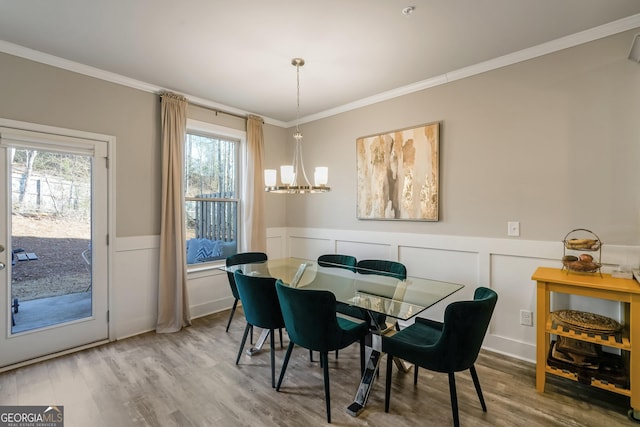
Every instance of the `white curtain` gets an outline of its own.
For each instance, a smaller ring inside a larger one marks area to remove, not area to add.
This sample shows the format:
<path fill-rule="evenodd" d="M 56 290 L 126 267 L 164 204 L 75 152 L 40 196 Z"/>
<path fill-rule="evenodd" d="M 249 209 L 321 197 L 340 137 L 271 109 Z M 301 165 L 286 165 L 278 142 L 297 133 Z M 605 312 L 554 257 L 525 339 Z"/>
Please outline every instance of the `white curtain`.
<path fill-rule="evenodd" d="M 173 94 L 163 94 L 161 98 L 162 164 L 162 191 L 158 303 L 158 314 L 156 332 L 161 333 L 177 332 L 183 327 L 191 324 L 187 289 L 186 270 L 186 237 L 183 213 L 183 151 L 186 128 L 186 117 L 187 101 L 184 96 Z"/>
<path fill-rule="evenodd" d="M 264 145 L 263 130 L 263 118 L 250 115 L 247 119 L 247 140 L 245 176 L 243 183 L 243 200 L 242 243 L 241 248 L 245 251 L 255 251 L 266 252 L 265 198 L 263 170 Z"/>

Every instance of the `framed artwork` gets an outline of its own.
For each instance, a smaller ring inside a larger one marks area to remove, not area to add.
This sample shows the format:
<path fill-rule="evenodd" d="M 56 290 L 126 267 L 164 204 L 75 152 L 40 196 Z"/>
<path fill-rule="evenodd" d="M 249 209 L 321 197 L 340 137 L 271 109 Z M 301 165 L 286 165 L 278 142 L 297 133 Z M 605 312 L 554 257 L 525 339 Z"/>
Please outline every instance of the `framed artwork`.
<path fill-rule="evenodd" d="M 391 220 L 438 221 L 439 205 L 439 133 L 440 121 L 429 124 L 358 138 L 356 142 L 357 174 L 357 219 Z"/>

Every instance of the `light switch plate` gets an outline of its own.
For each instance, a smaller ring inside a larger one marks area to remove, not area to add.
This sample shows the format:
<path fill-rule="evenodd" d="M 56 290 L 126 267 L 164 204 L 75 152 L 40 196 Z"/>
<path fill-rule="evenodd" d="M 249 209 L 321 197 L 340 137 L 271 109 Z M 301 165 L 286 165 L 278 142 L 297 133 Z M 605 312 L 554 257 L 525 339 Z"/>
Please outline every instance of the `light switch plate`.
<path fill-rule="evenodd" d="M 508 224 L 508 236 L 519 237 L 520 235 L 520 226 L 519 222 L 515 221 L 509 221 Z"/>

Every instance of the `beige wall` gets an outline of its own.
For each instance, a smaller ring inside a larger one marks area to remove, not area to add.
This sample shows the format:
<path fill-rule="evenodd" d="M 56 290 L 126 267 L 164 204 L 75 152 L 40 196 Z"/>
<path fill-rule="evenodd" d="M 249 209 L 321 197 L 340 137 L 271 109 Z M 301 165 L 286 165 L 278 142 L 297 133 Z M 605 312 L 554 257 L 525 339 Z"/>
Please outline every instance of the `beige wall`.
<path fill-rule="evenodd" d="M 606 244 L 640 244 L 640 67 L 626 58 L 635 30 L 510 66 L 303 125 L 307 170 L 317 165 L 329 165 L 332 193 L 308 196 L 292 196 L 288 199 L 288 226 L 494 237 L 506 237 L 507 221 L 521 221 L 521 239 L 560 241 L 570 229 L 582 227 L 594 230 Z M 441 120 L 441 205 L 439 222 L 361 221 L 356 219 L 356 186 L 355 141 L 357 137 L 428 123 Z"/>
<path fill-rule="evenodd" d="M 265 155 L 264 162 L 265 168 L 278 168 L 280 164 L 291 162 L 292 152 L 285 142 L 292 138 L 292 133 L 283 128 L 271 125 L 265 125 L 263 130 L 265 143 Z M 267 227 L 286 227 L 288 220 L 286 205 L 287 195 L 265 194 L 266 223 Z"/>

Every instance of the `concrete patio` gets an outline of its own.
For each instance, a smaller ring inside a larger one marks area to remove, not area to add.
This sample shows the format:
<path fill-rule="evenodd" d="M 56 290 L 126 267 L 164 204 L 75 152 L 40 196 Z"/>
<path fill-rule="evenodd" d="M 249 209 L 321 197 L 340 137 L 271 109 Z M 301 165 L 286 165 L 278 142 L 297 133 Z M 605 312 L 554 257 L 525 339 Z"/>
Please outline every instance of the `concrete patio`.
<path fill-rule="evenodd" d="M 27 301 L 19 301 L 19 308 L 18 313 L 14 313 L 13 317 L 15 324 L 12 329 L 12 333 L 17 333 L 71 321 L 87 317 L 91 315 L 91 292 L 79 292 L 61 296 L 36 299 Z"/>

